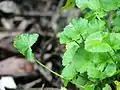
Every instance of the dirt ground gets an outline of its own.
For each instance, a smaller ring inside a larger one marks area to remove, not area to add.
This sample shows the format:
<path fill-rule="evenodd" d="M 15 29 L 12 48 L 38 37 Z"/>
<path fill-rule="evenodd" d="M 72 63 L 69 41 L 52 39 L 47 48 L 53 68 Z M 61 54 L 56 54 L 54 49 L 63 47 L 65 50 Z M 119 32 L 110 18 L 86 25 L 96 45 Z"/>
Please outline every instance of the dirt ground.
<path fill-rule="evenodd" d="M 46 87 L 57 88 L 61 88 L 62 85 L 63 87 L 63 81 L 58 77 L 52 74 L 46 70 L 35 63 L 34 62 L 34 66 L 37 68 L 28 74 L 26 74 L 27 72 L 26 71 L 22 72 L 19 72 L 19 67 L 20 63 L 25 63 L 26 66 L 25 59 L 13 46 L 13 41 L 15 37 L 16 36 L 23 33 L 37 33 L 39 34 L 39 38 L 32 48 L 34 53 L 38 60 L 48 67 L 54 71 L 58 73 L 61 73 L 62 67 L 62 56 L 65 49 L 64 45 L 60 45 L 58 37 L 58 33 L 62 31 L 65 25 L 74 17 L 76 17 L 80 15 L 79 9 L 73 8 L 70 10 L 65 12 L 61 11 L 61 7 L 65 4 L 66 0 L 0 0 L 0 66 L 2 65 L 2 67 L 0 67 L 0 70 L 4 70 L 1 74 L 0 72 L 0 77 L 4 76 L 8 76 L 8 75 L 13 77 L 17 86 L 17 88 L 23 89 L 36 88 L 42 88 L 41 90 Z M 14 71 L 18 68 L 18 72 Z M 27 67 L 30 68 L 30 66 Z M 50 89 L 45 89 L 48 90 Z"/>

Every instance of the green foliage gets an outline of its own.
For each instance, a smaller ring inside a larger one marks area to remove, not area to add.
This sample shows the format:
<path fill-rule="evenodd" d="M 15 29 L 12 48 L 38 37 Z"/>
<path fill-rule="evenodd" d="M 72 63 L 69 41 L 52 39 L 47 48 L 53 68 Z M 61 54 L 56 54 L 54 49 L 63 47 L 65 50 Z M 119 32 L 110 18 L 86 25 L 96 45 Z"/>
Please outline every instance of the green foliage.
<path fill-rule="evenodd" d="M 14 47 L 16 47 L 18 51 L 26 57 L 29 61 L 33 61 L 34 59 L 34 54 L 32 53 L 32 49 L 31 48 L 36 41 L 37 41 L 38 35 L 39 34 L 22 34 L 20 35 L 19 35 L 15 38 L 14 43 Z"/>
<path fill-rule="evenodd" d="M 87 32 L 88 22 L 86 19 L 79 18 L 81 19 L 73 19 L 71 23 L 67 26 L 64 28 L 64 32 L 63 32 L 58 35 L 62 38 L 60 38 L 60 43 L 64 44 L 65 42 L 65 44 L 71 42 L 73 42 L 77 40 L 80 40 L 81 36 L 82 34 L 82 36 L 86 36 Z"/>
<path fill-rule="evenodd" d="M 104 35 L 104 32 L 100 33 L 102 32 L 96 32 L 94 33 L 93 33 L 87 37 L 86 41 L 85 42 L 85 49 L 90 52 L 108 52 L 112 50 L 112 49 L 108 43 L 107 43 L 103 40 L 104 36 L 107 36 L 105 34 L 107 34 L 106 32 Z"/>
<path fill-rule="evenodd" d="M 76 87 L 80 88 L 82 90 L 106 90 L 112 88 L 109 84 L 110 84 L 115 81 L 113 80 L 118 80 L 118 78 L 111 78 L 118 74 L 119 76 L 120 62 L 120 34 L 120 9 L 119 11 L 120 5 L 120 0 L 73 0 L 78 8 L 83 11 L 87 9 L 89 11 L 85 13 L 82 17 L 73 19 L 64 29 L 64 31 L 59 34 L 60 39 L 60 43 L 66 45 L 66 51 L 64 54 L 63 58 L 62 63 L 64 67 L 62 74 L 66 85 L 69 81 L 76 85 Z M 67 8 L 67 3 L 66 6 Z"/>

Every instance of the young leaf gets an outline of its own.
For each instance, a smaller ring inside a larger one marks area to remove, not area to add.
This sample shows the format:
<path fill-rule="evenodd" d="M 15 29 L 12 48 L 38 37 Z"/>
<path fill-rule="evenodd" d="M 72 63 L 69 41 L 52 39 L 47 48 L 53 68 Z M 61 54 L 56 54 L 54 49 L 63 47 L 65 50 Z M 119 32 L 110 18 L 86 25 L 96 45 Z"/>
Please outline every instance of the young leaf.
<path fill-rule="evenodd" d="M 67 0 L 66 4 L 65 5 L 62 9 L 64 10 L 68 10 L 73 7 L 75 6 L 75 0 Z"/>
<path fill-rule="evenodd" d="M 71 22 L 71 23 L 73 26 L 75 30 L 79 31 L 79 33 L 84 34 L 82 33 L 86 33 L 86 29 L 88 29 L 88 20 L 87 19 L 79 18 L 75 18 L 77 19 L 73 19 Z"/>
<path fill-rule="evenodd" d="M 105 36 L 104 32 L 103 35 L 101 32 L 97 32 L 95 33 L 94 33 L 88 36 L 85 42 L 85 48 L 87 51 L 94 52 L 108 52 L 112 50 L 112 47 L 111 49 L 110 45 L 103 41 L 103 36 Z"/>
<path fill-rule="evenodd" d="M 78 28 L 76 29 L 74 25 L 70 23 L 69 25 L 64 28 L 64 32 L 66 36 L 72 39 L 73 41 L 79 39 L 80 37 L 80 31 L 79 33 Z"/>
<path fill-rule="evenodd" d="M 65 27 L 63 32 L 59 34 L 60 38 L 60 43 L 64 44 L 76 41 L 76 40 L 80 40 L 81 38 L 81 34 L 83 37 L 86 36 L 88 27 L 88 21 L 85 19 L 79 18 L 81 19 L 73 19 L 71 23 Z"/>
<path fill-rule="evenodd" d="M 92 33 L 100 31 L 104 31 L 105 29 L 105 21 L 101 20 L 94 19 L 90 21 L 89 24 L 88 34 L 92 34 Z"/>
<path fill-rule="evenodd" d="M 101 42 L 103 41 L 97 40 L 88 40 L 90 41 L 86 41 L 85 44 L 85 49 L 90 52 L 108 52 L 112 50 L 112 49 L 109 44 L 105 43 Z"/>
<path fill-rule="evenodd" d="M 27 59 L 31 61 L 34 60 L 34 56 L 32 52 L 32 48 L 31 50 L 32 45 L 36 42 L 39 35 L 37 34 L 22 34 L 20 35 L 19 35 L 15 38 L 14 43 L 14 47 L 16 47 L 19 52 L 24 55 Z"/>

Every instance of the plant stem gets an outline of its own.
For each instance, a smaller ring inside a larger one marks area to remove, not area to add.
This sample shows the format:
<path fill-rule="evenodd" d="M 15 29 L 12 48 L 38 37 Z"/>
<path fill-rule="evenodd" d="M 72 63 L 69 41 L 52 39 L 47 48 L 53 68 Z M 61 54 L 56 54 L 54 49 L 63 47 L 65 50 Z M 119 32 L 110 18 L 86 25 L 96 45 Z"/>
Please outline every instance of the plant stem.
<path fill-rule="evenodd" d="M 38 60 L 35 58 L 35 60 L 39 65 L 48 70 L 48 71 L 61 78 L 63 79 L 65 78 L 61 75 L 53 71 L 47 67 Z M 78 85 L 82 88 L 86 88 L 84 86 L 80 85 Z M 72 82 L 72 81 L 71 80 L 71 82 Z"/>
<path fill-rule="evenodd" d="M 61 75 L 53 71 L 47 67 L 38 60 L 35 58 L 35 60 L 38 64 L 52 73 L 57 76 L 63 79 L 64 77 Z"/>

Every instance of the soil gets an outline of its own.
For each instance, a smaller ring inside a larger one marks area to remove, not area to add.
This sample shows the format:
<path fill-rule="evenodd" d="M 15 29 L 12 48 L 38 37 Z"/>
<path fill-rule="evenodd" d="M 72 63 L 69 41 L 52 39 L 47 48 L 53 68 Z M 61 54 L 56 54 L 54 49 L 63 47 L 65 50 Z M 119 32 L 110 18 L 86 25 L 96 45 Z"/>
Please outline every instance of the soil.
<path fill-rule="evenodd" d="M 61 7 L 65 4 L 66 0 L 0 0 L 0 65 L 4 66 L 4 68 L 2 66 L 0 69 L 1 70 L 5 68 L 7 67 L 7 71 L 11 71 L 6 73 L 5 69 L 2 75 L 0 72 L 0 77 L 5 76 L 12 76 L 18 88 L 26 90 L 54 90 L 59 90 L 63 85 L 63 80 L 47 71 L 47 70 L 43 68 L 34 62 L 33 63 L 35 67 L 34 71 L 33 68 L 31 64 L 27 63 L 24 57 L 17 51 L 13 45 L 14 38 L 18 35 L 24 33 L 38 33 L 39 37 L 37 41 L 32 48 L 33 51 L 38 60 L 45 65 L 54 71 L 58 73 L 61 73 L 63 67 L 62 66 L 62 60 L 63 52 L 65 51 L 65 47 L 64 45 L 60 45 L 58 35 L 59 32 L 63 31 L 63 29 L 73 17 L 76 17 L 80 15 L 80 11 L 75 8 L 72 8 L 72 9 L 65 12 L 61 11 Z M 19 65 L 21 61 L 19 60 L 22 59 L 25 66 L 26 67 L 24 72 L 15 72 L 16 69 L 20 69 Z M 71 86 L 69 90 L 76 90 L 72 88 L 74 87 L 73 86 L 69 85 Z M 27 71 L 32 73 L 27 74 Z M 29 89 L 31 88 L 36 88 L 34 89 Z M 75 15 L 73 14 L 76 13 Z M 50 89 L 47 88 L 52 88 Z"/>

